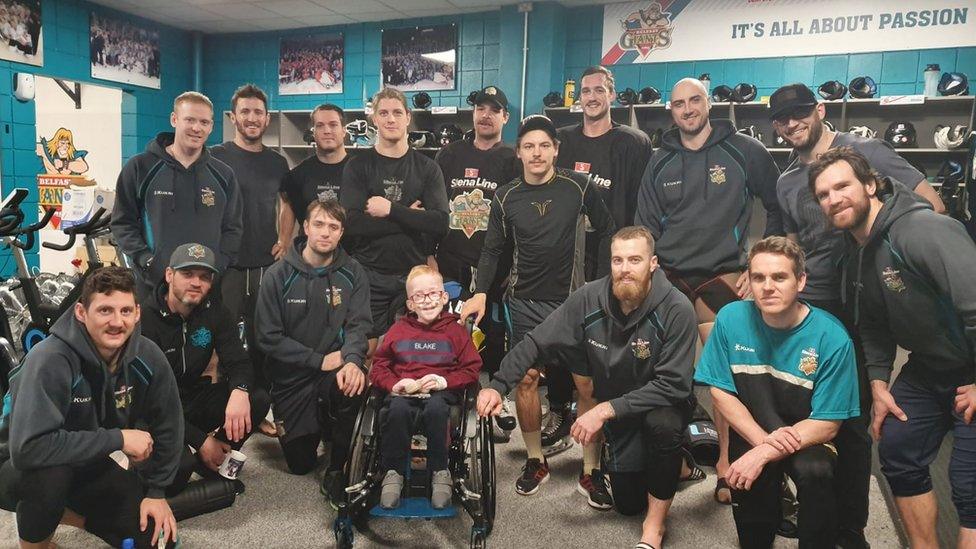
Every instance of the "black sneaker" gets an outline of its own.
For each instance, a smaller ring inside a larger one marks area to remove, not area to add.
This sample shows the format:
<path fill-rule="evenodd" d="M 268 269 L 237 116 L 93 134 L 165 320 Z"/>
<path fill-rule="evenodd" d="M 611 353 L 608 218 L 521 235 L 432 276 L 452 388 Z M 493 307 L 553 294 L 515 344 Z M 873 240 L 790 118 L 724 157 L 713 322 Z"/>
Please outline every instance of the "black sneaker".
<path fill-rule="evenodd" d="M 343 471 L 339 470 L 331 470 L 325 472 L 321 481 L 320 490 L 334 510 L 338 510 L 340 506 L 346 502 L 346 495 L 345 490 L 347 483 Z"/>
<path fill-rule="evenodd" d="M 574 415 L 571 409 L 567 406 L 559 410 L 551 410 L 549 416 L 549 420 L 542 432 L 542 443 L 543 447 L 551 446 L 569 436 L 570 429 L 575 419 Z"/>
<path fill-rule="evenodd" d="M 536 493 L 541 485 L 549 480 L 549 468 L 545 458 L 541 461 L 537 459 L 528 459 L 523 467 L 521 476 L 516 480 L 516 493 L 522 495 L 532 495 Z"/>
<path fill-rule="evenodd" d="M 588 503 L 591 507 L 601 510 L 610 510 L 613 506 L 613 501 L 608 489 L 604 475 L 599 469 L 593 469 L 590 474 L 581 473 L 577 487 L 577 491 L 588 498 Z"/>
<path fill-rule="evenodd" d="M 835 542 L 836 547 L 842 549 L 870 549 L 871 547 L 867 541 L 862 531 L 858 531 L 847 529 L 842 529 L 839 532 Z"/>

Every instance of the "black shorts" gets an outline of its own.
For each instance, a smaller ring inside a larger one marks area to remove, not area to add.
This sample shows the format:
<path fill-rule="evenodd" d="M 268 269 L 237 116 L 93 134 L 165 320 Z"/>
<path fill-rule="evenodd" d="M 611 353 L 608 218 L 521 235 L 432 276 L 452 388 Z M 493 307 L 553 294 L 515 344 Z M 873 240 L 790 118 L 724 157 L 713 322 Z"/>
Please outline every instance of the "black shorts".
<path fill-rule="evenodd" d="M 699 299 L 715 314 L 724 306 L 740 299 L 735 287 L 731 286 L 720 277 L 730 273 L 690 274 L 682 274 L 675 271 L 664 269 L 665 274 L 670 282 L 690 300 L 693 304 Z"/>
<path fill-rule="evenodd" d="M 532 330 L 541 323 L 557 308 L 561 305 L 562 301 L 543 301 L 523 299 L 511 297 L 506 300 L 505 304 L 509 344 L 510 349 L 516 345 Z"/>

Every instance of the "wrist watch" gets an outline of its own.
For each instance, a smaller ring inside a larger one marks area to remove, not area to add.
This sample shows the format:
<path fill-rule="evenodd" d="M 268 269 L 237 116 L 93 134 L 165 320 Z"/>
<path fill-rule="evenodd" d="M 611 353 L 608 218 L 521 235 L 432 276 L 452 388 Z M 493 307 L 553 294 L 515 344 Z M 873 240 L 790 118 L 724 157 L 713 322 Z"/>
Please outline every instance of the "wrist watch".
<path fill-rule="evenodd" d="M 248 384 L 244 383 L 239 383 L 234 389 L 240 390 L 246 393 L 249 393 L 249 388 Z"/>

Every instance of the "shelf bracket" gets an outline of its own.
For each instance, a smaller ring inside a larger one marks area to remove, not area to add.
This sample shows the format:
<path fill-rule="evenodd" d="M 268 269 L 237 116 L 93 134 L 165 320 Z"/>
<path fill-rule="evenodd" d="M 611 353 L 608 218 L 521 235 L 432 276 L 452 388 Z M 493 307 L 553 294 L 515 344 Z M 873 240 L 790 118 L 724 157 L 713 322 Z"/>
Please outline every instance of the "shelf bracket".
<path fill-rule="evenodd" d="M 69 88 L 68 84 L 63 80 L 55 78 L 54 80 L 57 84 L 73 101 L 76 109 L 82 109 L 81 100 L 81 90 L 80 83 L 74 82 L 74 89 Z"/>

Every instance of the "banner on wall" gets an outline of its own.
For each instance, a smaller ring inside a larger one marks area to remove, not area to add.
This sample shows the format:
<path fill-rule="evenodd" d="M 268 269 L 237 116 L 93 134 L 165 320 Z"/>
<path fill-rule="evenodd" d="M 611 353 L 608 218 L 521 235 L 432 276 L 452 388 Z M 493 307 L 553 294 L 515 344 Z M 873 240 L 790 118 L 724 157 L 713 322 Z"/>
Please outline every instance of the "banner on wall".
<path fill-rule="evenodd" d="M 92 12 L 90 16 L 90 58 L 92 78 L 112 81 L 159 89 L 161 84 L 160 79 L 160 55 L 159 32 L 141 27 L 131 22 L 102 14 Z"/>
<path fill-rule="evenodd" d="M 282 38 L 280 42 L 279 75 L 279 95 L 322 94 L 339 94 L 343 92 L 343 74 L 344 42 L 342 34 L 323 34 L 321 35 Z"/>
<path fill-rule="evenodd" d="M 0 59 L 7 60 L 39 66 L 43 66 L 41 0 L 0 0 Z"/>
<path fill-rule="evenodd" d="M 750 58 L 816 55 L 976 46 L 976 8 L 971 0 L 919 0 L 904 3 L 887 0 L 862 0 L 856 3 L 845 0 L 646 0 L 605 5 L 601 65 L 737 58 Z"/>

